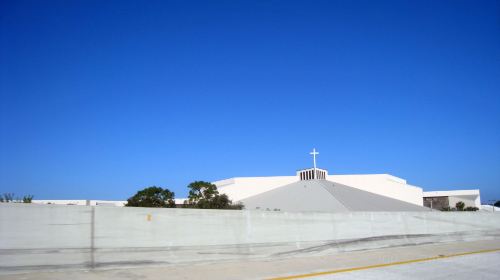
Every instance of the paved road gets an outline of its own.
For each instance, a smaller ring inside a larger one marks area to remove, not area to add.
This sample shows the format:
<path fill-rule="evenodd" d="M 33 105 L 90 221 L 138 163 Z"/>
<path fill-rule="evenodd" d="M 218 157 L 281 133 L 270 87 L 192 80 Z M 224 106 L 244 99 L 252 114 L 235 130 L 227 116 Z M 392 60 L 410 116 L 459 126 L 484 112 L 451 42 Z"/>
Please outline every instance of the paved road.
<path fill-rule="evenodd" d="M 480 252 L 493 249 L 500 249 L 500 240 L 490 240 L 420 245 L 416 246 L 399 247 L 362 251 L 348 252 L 332 255 L 304 257 L 300 258 L 279 258 L 268 260 L 253 260 L 233 262 L 221 262 L 205 264 L 195 264 L 164 266 L 147 266 L 112 269 L 41 271 L 20 272 L 15 274 L 7 273 L 0 271 L 0 280 L 122 280 L 143 279 L 147 280 L 160 279 L 201 279 L 205 280 L 214 279 L 220 280 L 231 279 L 270 279 L 319 272 L 339 270 L 400 262 L 406 262 L 418 259 L 431 258 L 431 261 L 397 265 L 335 274 L 308 277 L 303 279 L 399 279 L 416 279 L 420 280 L 433 279 L 497 279 L 500 274 L 500 251 L 492 253 L 482 253 L 438 259 L 433 259 L 440 256 L 449 256 L 472 252 Z"/>
<path fill-rule="evenodd" d="M 455 280 L 486 279 L 498 279 L 500 276 L 500 252 L 493 252 L 462 256 L 405 264 L 361 270 L 308 277 L 301 279 L 318 280 L 348 280 L 355 279 L 376 280 L 380 279 L 389 280 L 412 280 L 451 279 Z"/>

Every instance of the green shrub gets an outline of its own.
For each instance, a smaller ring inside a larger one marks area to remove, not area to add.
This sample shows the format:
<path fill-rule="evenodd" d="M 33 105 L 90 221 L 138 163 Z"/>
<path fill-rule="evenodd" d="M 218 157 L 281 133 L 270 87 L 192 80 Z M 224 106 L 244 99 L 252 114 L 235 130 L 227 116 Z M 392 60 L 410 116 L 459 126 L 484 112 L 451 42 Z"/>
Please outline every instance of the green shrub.
<path fill-rule="evenodd" d="M 174 198 L 175 194 L 167 189 L 163 189 L 160 187 L 152 186 L 139 191 L 133 196 L 127 200 L 126 207 L 144 207 L 167 208 L 174 208 L 176 207 Z"/>

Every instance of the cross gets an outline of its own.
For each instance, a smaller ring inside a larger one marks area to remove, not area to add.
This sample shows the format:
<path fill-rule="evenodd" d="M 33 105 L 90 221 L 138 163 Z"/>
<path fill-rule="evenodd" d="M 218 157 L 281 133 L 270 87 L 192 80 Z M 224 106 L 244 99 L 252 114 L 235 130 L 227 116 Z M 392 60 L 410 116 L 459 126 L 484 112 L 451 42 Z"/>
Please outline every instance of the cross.
<path fill-rule="evenodd" d="M 313 150 L 310 154 L 313 155 L 314 170 L 316 170 L 316 155 L 320 154 L 319 153 L 318 151 L 317 153 L 314 147 Z"/>

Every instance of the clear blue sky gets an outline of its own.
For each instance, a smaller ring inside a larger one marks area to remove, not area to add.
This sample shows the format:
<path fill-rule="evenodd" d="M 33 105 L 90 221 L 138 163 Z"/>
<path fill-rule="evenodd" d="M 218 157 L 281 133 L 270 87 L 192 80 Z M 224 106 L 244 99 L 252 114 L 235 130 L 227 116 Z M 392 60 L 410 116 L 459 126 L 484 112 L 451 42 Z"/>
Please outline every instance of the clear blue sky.
<path fill-rule="evenodd" d="M 500 198 L 500 9 L 498 1 L 288 1 L 41 1 L 3 0 L 0 7 L 0 193 L 34 194 L 37 199 L 126 199 L 141 188 L 152 185 L 167 187 L 181 197 L 186 196 L 186 185 L 193 180 L 214 180 L 240 176 L 294 175 L 295 171 L 313 165 L 308 152 L 315 146 L 319 151 L 318 165 L 334 174 L 391 173 L 427 190 L 481 188 L 483 201 Z"/>

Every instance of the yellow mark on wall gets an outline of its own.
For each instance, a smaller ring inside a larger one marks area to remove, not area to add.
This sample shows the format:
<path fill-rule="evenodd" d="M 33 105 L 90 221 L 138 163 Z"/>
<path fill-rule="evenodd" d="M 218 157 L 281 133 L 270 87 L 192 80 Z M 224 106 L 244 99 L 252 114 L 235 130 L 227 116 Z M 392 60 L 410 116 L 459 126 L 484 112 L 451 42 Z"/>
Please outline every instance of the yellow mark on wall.
<path fill-rule="evenodd" d="M 152 215 L 151 214 L 147 214 L 147 221 L 151 221 L 152 219 Z"/>

